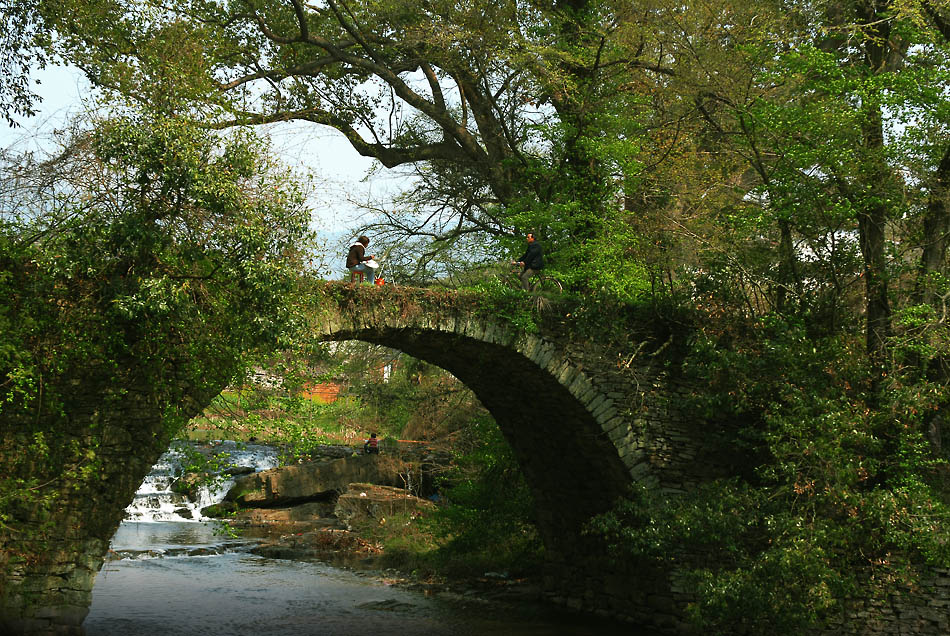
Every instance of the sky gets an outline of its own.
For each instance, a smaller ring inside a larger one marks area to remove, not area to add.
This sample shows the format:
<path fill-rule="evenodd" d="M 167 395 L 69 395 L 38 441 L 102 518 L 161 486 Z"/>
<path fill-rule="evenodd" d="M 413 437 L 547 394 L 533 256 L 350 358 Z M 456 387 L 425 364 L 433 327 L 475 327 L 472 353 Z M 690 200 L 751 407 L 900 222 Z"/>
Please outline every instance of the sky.
<path fill-rule="evenodd" d="M 268 126 L 275 152 L 290 166 L 310 172 L 314 177 L 314 190 L 309 202 L 314 212 L 312 225 L 320 240 L 331 250 L 348 246 L 352 238 L 350 230 L 360 223 L 363 214 L 352 201 L 385 200 L 405 182 L 403 178 L 384 169 L 373 170 L 376 161 L 362 157 L 350 146 L 341 133 L 326 127 L 304 122 L 290 122 Z M 0 120 L 0 148 L 23 151 L 47 149 L 69 117 L 83 111 L 83 97 L 91 93 L 90 86 L 79 71 L 58 65 L 35 73 L 33 79 L 39 82 L 34 89 L 43 99 L 37 108 L 38 114 L 33 117 L 13 117 L 21 126 L 13 129 Z M 339 268 L 333 267 L 334 274 L 339 274 L 344 270 L 341 256 Z"/>

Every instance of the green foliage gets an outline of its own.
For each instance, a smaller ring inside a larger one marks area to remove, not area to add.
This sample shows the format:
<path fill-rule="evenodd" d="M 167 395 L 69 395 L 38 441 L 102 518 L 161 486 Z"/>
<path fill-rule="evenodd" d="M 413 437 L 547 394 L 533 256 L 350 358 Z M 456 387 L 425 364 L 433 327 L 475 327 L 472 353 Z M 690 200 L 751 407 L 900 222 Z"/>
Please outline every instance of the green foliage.
<path fill-rule="evenodd" d="M 34 219 L 10 220 L 4 227 L 10 278 L 34 292 L 9 311 L 44 333 L 47 372 L 62 369 L 92 357 L 106 360 L 157 359 L 176 338 L 185 344 L 181 355 L 191 365 L 231 359 L 230 367 L 258 342 L 275 342 L 293 322 L 285 303 L 273 301 L 292 294 L 297 255 L 307 237 L 307 220 L 300 191 L 263 159 L 255 158 L 255 140 L 240 131 L 221 142 L 183 121 L 142 119 L 107 122 L 97 129 L 86 157 L 99 171 L 91 182 L 79 183 L 68 199 L 50 201 L 48 212 Z M 25 353 L 24 330 L 6 331 L 5 348 Z M 26 366 L 7 367 L 12 378 L 22 376 Z M 196 381 L 202 384 L 201 371 L 193 367 Z M 35 351 L 30 359 L 38 363 L 44 358 Z"/>
<path fill-rule="evenodd" d="M 505 569 L 515 573 L 529 573 L 542 559 L 543 553 L 539 536 L 533 522 L 533 499 L 511 450 L 494 421 L 487 416 L 472 423 L 466 434 L 471 436 L 472 451 L 457 457 L 455 470 L 445 477 L 445 486 L 441 492 L 447 503 L 425 520 L 426 525 L 442 543 L 433 558 L 452 574 L 481 574 L 487 570 Z"/>
<path fill-rule="evenodd" d="M 529 333 L 534 333 L 538 332 L 537 317 L 537 306 L 530 301 L 530 293 L 494 277 L 489 277 L 475 284 L 469 288 L 476 296 L 480 311 L 495 318 L 508 322 L 516 328 Z"/>
<path fill-rule="evenodd" d="M 847 534 L 831 522 L 820 520 L 809 525 L 807 533 L 798 528 L 802 520 L 765 492 L 738 481 L 719 481 L 705 484 L 689 494 L 671 499 L 647 488 L 637 488 L 611 512 L 594 519 L 589 528 L 606 539 L 612 551 L 636 562 L 687 567 L 678 573 L 697 599 L 688 612 L 693 622 L 705 631 L 718 634 L 787 632 L 800 633 L 815 624 L 826 610 L 835 606 L 836 599 L 854 589 L 855 577 L 851 569 L 836 570 L 830 562 L 836 550 L 847 549 Z"/>
<path fill-rule="evenodd" d="M 611 549 L 627 558 L 678 566 L 697 600 L 690 613 L 696 624 L 715 633 L 799 631 L 821 624 L 849 593 L 859 589 L 885 595 L 895 576 L 913 576 L 912 564 L 926 563 L 945 568 L 950 562 L 949 510 L 934 479 L 947 462 L 935 456 L 923 432 L 929 413 L 946 398 L 945 388 L 893 382 L 882 406 L 874 403 L 879 397 L 867 390 L 864 353 L 847 337 L 810 338 L 802 325 L 769 316 L 750 326 L 756 337 L 733 330 L 713 330 L 709 324 L 699 332 L 684 368 L 705 390 L 695 395 L 690 406 L 700 418 L 720 425 L 708 442 L 736 456 L 737 472 L 744 477 L 710 482 L 685 495 L 669 497 L 641 488 L 591 524 L 591 531 L 604 537 Z"/>
<path fill-rule="evenodd" d="M 43 27 L 43 19 L 36 3 L 15 1 L 5 4 L 0 15 L 0 48 L 6 52 L 0 62 L 0 114 L 9 125 L 15 126 L 13 115 L 32 115 L 36 112 L 33 107 L 38 97 L 32 90 L 30 79 L 32 69 L 44 67 L 48 58 L 48 47 L 50 43 L 50 35 Z"/>
<path fill-rule="evenodd" d="M 666 563 L 686 545 L 688 581 L 698 600 L 691 616 L 712 631 L 802 631 L 835 608 L 842 595 L 896 563 L 948 564 L 946 453 L 939 448 L 947 393 L 946 264 L 950 48 L 941 8 L 921 3 L 646 5 L 589 0 L 554 4 L 384 0 L 356 4 L 255 2 L 65 2 L 13 7 L 2 23 L 25 29 L 5 35 L 15 54 L 0 64 L 0 109 L 29 109 L 20 60 L 52 41 L 101 85 L 167 113 L 186 111 L 216 126 L 301 119 L 340 130 L 359 152 L 389 166 L 411 166 L 417 178 L 395 212 L 383 212 L 374 227 L 416 255 L 399 264 L 408 281 L 455 280 L 461 267 L 520 253 L 520 235 L 533 230 L 547 250 L 548 268 L 567 284 L 571 297 L 548 316 L 534 310 L 529 296 L 492 278 L 470 284 L 478 310 L 532 333 L 549 318 L 571 324 L 578 335 L 627 345 L 649 315 L 655 341 L 681 343 L 684 374 L 702 389 L 687 405 L 717 450 L 732 458 L 735 477 L 668 501 L 640 492 L 592 525 L 621 554 Z M 162 393 L 170 428 L 180 423 L 173 377 L 211 392 L 240 368 L 247 351 L 266 344 L 294 345 L 291 276 L 307 226 L 299 192 L 256 157 L 250 137 L 214 139 L 178 119 L 110 123 L 78 148 L 100 182 L 54 197 L 29 219 L 22 213 L 3 216 L 0 249 L 0 409 L 61 411 L 67 398 L 55 381 L 81 369 L 117 379 L 133 361 Z M 516 481 L 493 433 L 485 433 L 434 526 L 453 549 L 482 558 L 485 543 L 469 527 L 502 544 L 512 527 L 531 537 L 514 510 L 496 510 L 487 484 L 507 490 Z M 276 410 L 289 439 L 305 451 L 315 421 L 337 416 L 399 434 L 421 419 L 407 375 L 388 385 L 366 383 L 352 402 L 326 409 L 287 395 L 234 405 L 261 429 Z M 28 426 L 17 442 L 83 475 L 96 461 Z M 393 311 L 420 309 L 393 293 Z M 429 82 L 406 82 L 409 68 L 422 70 Z M 682 325 L 700 325 L 688 345 Z M 12 487 L 31 492 L 36 483 L 21 480 Z"/>
<path fill-rule="evenodd" d="M 164 445 L 197 409 L 221 389 L 253 355 L 278 345 L 298 326 L 291 308 L 300 269 L 300 255 L 309 238 L 309 217 L 300 188 L 260 150 L 260 141 L 242 131 L 216 136 L 186 120 L 140 116 L 103 122 L 73 142 L 60 161 L 34 167 L 27 158 L 3 166 L 6 187 L 0 219 L 0 286 L 4 292 L 0 314 L 0 416 L 5 424 L 0 453 L 6 460 L 2 514 L 8 523 L 26 510 L 10 504 L 20 498 L 49 502 L 56 494 L 96 482 L 104 417 L 131 392 L 149 406 L 165 425 L 145 442 Z M 56 187 L 30 189 L 38 173 L 49 177 Z M 94 395 L 75 391 L 75 386 L 89 386 Z M 90 417 L 86 404 L 92 399 L 97 407 Z"/>
<path fill-rule="evenodd" d="M 310 455 L 318 446 L 328 444 L 352 444 L 361 437 L 363 431 L 350 426 L 359 410 L 358 401 L 346 399 L 325 403 L 282 388 L 267 387 L 247 382 L 235 390 L 228 390 L 216 397 L 205 411 L 203 417 L 193 420 L 185 433 L 186 439 L 199 440 L 227 439 L 249 442 L 253 438 L 256 442 L 277 445 L 280 449 L 280 460 L 288 463 Z"/>

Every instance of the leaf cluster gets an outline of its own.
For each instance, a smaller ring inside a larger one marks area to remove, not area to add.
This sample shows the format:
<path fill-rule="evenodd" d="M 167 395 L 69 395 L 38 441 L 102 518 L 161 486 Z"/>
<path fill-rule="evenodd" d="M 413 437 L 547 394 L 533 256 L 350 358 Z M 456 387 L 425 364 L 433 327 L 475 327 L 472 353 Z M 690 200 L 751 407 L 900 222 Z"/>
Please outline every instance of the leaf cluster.
<path fill-rule="evenodd" d="M 703 421 L 718 423 L 708 442 L 722 457 L 734 456 L 739 477 L 711 481 L 681 496 L 670 497 L 641 487 L 591 524 L 591 532 L 604 538 L 612 550 L 633 560 L 678 566 L 697 599 L 690 613 L 697 624 L 718 633 L 788 630 L 798 632 L 822 624 L 858 589 L 884 595 L 902 575 L 912 579 L 917 563 L 945 567 L 950 561 L 945 457 L 936 452 L 927 432 L 936 410 L 946 397 L 944 388 L 894 379 L 883 405 L 867 383 L 866 361 L 858 343 L 843 335 L 816 340 L 800 324 L 771 316 L 749 326 L 755 335 L 706 327 L 699 330 L 683 368 L 704 390 L 695 394 L 688 407 Z"/>
<path fill-rule="evenodd" d="M 0 221 L 0 285 L 6 290 L 0 309 L 0 416 L 11 433 L 4 438 L 3 456 L 11 459 L 3 498 L 30 494 L 30 490 L 82 485 L 95 470 L 106 425 L 104 413 L 122 403 L 130 391 L 150 405 L 166 425 L 157 438 L 167 440 L 259 351 L 272 348 L 292 333 L 296 324 L 291 305 L 300 269 L 300 250 L 307 243 L 309 218 L 300 189 L 266 157 L 258 154 L 258 141 L 240 131 L 218 138 L 183 120 L 141 117 L 103 122 L 68 146 L 63 154 L 36 166 L 25 160 L 3 165 L 4 196 Z M 25 453 L 20 448 L 41 441 L 49 452 Z M 91 399 L 98 408 L 91 418 L 84 408 Z M 81 381 L 88 390 L 76 393 Z"/>

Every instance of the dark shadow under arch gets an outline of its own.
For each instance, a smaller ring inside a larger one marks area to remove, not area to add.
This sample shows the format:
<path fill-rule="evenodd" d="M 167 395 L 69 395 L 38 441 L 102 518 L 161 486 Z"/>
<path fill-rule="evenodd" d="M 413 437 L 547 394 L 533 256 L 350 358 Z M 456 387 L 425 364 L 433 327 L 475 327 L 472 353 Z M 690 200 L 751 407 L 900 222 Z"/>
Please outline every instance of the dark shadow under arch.
<path fill-rule="evenodd" d="M 375 327 L 371 329 L 342 330 L 326 336 L 326 340 L 359 340 L 396 349 L 447 370 L 470 388 L 493 416 L 513 449 L 536 499 L 538 524 L 547 546 L 568 551 L 584 525 L 592 516 L 606 510 L 630 483 L 630 477 L 613 444 L 593 415 L 557 378 L 516 349 L 450 332 L 425 329 Z"/>

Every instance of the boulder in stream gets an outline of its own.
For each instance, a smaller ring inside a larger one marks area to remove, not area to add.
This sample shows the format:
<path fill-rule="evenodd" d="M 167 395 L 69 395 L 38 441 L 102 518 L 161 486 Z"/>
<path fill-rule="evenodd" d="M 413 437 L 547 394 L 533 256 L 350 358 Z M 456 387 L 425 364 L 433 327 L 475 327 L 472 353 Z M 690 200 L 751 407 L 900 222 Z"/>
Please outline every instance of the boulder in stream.
<path fill-rule="evenodd" d="M 286 466 L 239 477 L 227 494 L 225 500 L 234 502 L 243 507 L 267 508 L 289 506 L 308 501 L 329 498 L 345 490 L 350 483 L 360 482 L 394 486 L 403 484 L 401 475 L 406 463 L 393 456 L 367 455 L 355 455 L 348 457 L 327 461 L 311 462 Z"/>
<path fill-rule="evenodd" d="M 348 485 L 347 490 L 339 496 L 335 509 L 336 516 L 350 527 L 368 519 L 381 522 L 398 514 L 407 514 L 414 516 L 434 508 L 434 504 L 428 500 L 416 497 L 404 489 L 365 483 L 353 483 Z"/>

